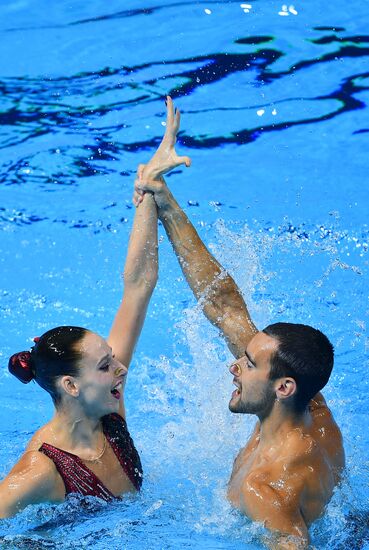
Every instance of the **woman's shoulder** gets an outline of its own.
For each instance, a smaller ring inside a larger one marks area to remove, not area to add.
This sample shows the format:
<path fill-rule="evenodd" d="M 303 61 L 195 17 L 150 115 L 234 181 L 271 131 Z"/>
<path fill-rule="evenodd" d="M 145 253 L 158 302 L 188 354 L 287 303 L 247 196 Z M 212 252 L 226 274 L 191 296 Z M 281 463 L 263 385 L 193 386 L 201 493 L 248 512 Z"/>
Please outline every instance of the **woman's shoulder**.
<path fill-rule="evenodd" d="M 43 443 L 50 441 L 50 436 L 52 432 L 51 426 L 49 422 L 43 426 L 36 431 L 28 443 L 24 453 L 40 451 L 39 450 Z M 43 453 L 38 453 L 41 454 Z"/>
<path fill-rule="evenodd" d="M 38 451 L 26 451 L 12 469 L 6 477 L 0 484 L 0 495 L 1 499 L 0 508 L 0 517 L 8 517 L 16 513 L 27 505 L 46 501 L 53 502 L 59 502 L 63 500 L 65 492 L 64 487 L 60 485 L 60 480 L 55 466 L 50 459 Z"/>
<path fill-rule="evenodd" d="M 58 485 L 59 477 L 56 467 L 52 460 L 40 451 L 43 442 L 47 439 L 47 435 L 50 430 L 49 423 L 48 423 L 35 432 L 28 444 L 24 452 L 3 481 L 3 483 L 8 481 L 14 483 L 10 480 L 21 480 L 22 492 L 32 491 L 34 490 L 43 492 L 44 491 L 53 493 L 53 489 Z"/>
<path fill-rule="evenodd" d="M 26 450 L 11 471 L 11 474 L 17 474 L 23 472 L 28 472 L 32 475 L 38 475 L 44 480 L 49 479 L 54 480 L 57 473 L 56 468 L 52 460 L 51 460 L 44 454 L 38 450 Z"/>

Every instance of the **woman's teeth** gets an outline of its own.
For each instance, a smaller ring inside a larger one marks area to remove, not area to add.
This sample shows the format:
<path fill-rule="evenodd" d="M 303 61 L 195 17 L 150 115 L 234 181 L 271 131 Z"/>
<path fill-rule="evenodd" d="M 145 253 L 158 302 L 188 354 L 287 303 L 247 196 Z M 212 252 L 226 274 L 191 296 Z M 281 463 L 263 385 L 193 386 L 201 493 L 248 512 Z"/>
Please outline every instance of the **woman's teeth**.
<path fill-rule="evenodd" d="M 111 390 L 111 394 L 112 394 L 114 398 L 119 399 L 120 399 L 121 395 L 120 391 L 122 387 L 122 384 L 120 383 Z"/>

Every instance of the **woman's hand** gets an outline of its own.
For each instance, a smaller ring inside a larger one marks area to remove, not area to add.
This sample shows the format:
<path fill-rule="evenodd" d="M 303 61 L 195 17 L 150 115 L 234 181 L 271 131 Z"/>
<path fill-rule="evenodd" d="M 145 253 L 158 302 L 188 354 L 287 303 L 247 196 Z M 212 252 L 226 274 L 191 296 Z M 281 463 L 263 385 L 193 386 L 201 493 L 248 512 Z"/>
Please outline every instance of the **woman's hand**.
<path fill-rule="evenodd" d="M 144 170 L 144 178 L 152 180 L 161 176 L 184 163 L 188 168 L 192 162 L 188 156 L 178 156 L 175 150 L 176 137 L 180 126 L 180 113 L 178 109 L 174 109 L 173 101 L 170 96 L 167 96 L 166 104 L 167 106 L 167 111 L 166 128 L 164 136 L 157 150 L 147 165 Z"/>

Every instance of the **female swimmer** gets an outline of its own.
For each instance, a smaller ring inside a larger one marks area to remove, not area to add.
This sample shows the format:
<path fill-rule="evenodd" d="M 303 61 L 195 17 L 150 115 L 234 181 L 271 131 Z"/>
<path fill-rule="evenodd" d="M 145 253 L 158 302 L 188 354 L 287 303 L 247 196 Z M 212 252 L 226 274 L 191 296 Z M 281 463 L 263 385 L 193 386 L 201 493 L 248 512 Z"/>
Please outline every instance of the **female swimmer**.
<path fill-rule="evenodd" d="M 54 417 L 34 434 L 23 455 L 0 485 L 0 518 L 10 517 L 30 504 L 44 502 L 62 502 L 69 493 L 97 496 L 107 501 L 125 493 L 139 490 L 142 483 L 142 471 L 140 459 L 127 429 L 123 397 L 127 371 L 135 345 L 141 332 L 148 304 L 157 280 L 158 263 L 157 254 L 157 211 L 153 196 L 147 193 L 136 211 L 124 269 L 124 290 L 123 297 L 107 340 L 87 329 L 71 326 L 57 327 L 36 338 L 31 351 L 14 354 L 9 361 L 9 371 L 24 383 L 34 380 L 51 395 L 55 408 Z M 183 163 L 189 164 L 188 157 L 178 157 L 174 149 L 179 123 L 179 112 L 174 113 L 172 101 L 168 97 L 166 131 L 163 139 L 151 162 L 166 163 L 172 168 Z"/>

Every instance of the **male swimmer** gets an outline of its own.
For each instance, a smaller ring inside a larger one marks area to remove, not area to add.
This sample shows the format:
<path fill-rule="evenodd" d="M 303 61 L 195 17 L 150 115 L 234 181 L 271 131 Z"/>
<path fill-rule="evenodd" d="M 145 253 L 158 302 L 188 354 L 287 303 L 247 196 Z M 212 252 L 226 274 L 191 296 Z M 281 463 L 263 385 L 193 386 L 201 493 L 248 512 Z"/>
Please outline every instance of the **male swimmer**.
<path fill-rule="evenodd" d="M 327 337 L 318 330 L 302 324 L 282 323 L 273 324 L 260 331 L 256 330 L 240 291 L 231 277 L 209 252 L 186 215 L 177 203 L 162 176 L 181 162 L 190 165 L 188 157 L 178 157 L 174 149 L 175 137 L 179 127 L 179 112 L 174 113 L 172 100 L 167 97 L 168 120 L 174 123 L 167 125 L 166 136 L 171 136 L 172 148 L 169 156 L 162 143 L 147 167 L 139 166 L 140 179 L 135 184 L 134 203 L 138 206 L 147 192 L 153 193 L 158 209 L 158 213 L 187 280 L 209 321 L 219 329 L 236 359 L 229 368 L 235 387 L 228 406 L 232 412 L 254 414 L 259 418 L 252 436 L 236 457 L 228 487 L 228 498 L 234 506 L 253 520 L 263 523 L 272 533 L 272 545 L 277 544 L 278 548 L 305 548 L 309 541 L 308 529 L 312 522 L 322 515 L 340 478 L 345 462 L 341 433 L 320 391 L 327 383 L 333 367 L 333 348 Z"/>

